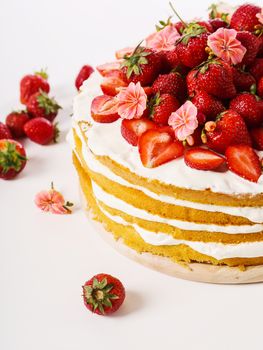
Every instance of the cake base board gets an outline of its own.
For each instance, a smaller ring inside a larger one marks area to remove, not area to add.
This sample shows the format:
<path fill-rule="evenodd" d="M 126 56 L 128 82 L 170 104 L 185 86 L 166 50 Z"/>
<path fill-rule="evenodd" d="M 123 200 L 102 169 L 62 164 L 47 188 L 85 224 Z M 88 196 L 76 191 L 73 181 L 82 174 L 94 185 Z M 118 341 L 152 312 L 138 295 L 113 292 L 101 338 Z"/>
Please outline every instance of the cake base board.
<path fill-rule="evenodd" d="M 246 284 L 263 282 L 263 265 L 261 265 L 246 267 L 244 271 L 237 267 L 219 266 L 202 263 L 177 263 L 168 258 L 151 254 L 152 253 L 139 253 L 126 245 L 125 245 L 121 239 L 116 240 L 111 232 L 107 231 L 101 223 L 92 218 L 92 213 L 87 210 L 88 205 L 84 196 L 81 191 L 81 196 L 83 204 L 83 207 L 87 216 L 91 222 L 94 228 L 104 240 L 116 250 L 125 256 L 144 266 L 165 274 L 182 279 L 199 282 L 218 284 Z"/>

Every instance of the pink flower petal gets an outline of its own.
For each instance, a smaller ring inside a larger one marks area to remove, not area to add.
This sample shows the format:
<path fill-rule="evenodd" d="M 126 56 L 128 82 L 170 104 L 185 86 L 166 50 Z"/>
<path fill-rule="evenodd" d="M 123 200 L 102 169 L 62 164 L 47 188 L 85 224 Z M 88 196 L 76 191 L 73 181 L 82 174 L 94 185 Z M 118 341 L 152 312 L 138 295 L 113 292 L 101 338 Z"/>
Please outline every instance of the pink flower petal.
<path fill-rule="evenodd" d="M 118 101 L 118 114 L 124 119 L 137 119 L 141 117 L 146 107 L 147 100 L 147 96 L 144 90 L 141 86 L 140 82 L 134 84 L 132 81 L 127 88 L 123 88 L 116 97 Z"/>
<path fill-rule="evenodd" d="M 178 140 L 183 141 L 189 136 L 193 134 L 194 130 L 198 127 L 197 112 L 198 112 L 196 106 L 190 101 L 186 101 L 177 111 L 173 112 L 169 118 L 168 123 L 173 129 Z"/>
<path fill-rule="evenodd" d="M 153 49 L 157 51 L 165 51 L 174 49 L 175 46 L 175 42 L 180 38 L 180 35 L 177 30 L 173 25 L 167 25 L 166 27 L 158 32 L 156 32 L 152 34 L 146 38 L 146 46 Z"/>
<path fill-rule="evenodd" d="M 63 196 L 57 191 L 52 188 L 53 189 L 51 189 L 47 191 L 42 191 L 38 193 L 35 197 L 35 203 L 37 207 L 46 212 L 50 212 L 54 214 L 66 214 L 70 213 L 70 209 L 67 209 L 65 201 Z"/>
<path fill-rule="evenodd" d="M 263 24 L 263 8 L 262 8 L 260 13 L 257 13 L 256 16 L 261 24 Z"/>
<path fill-rule="evenodd" d="M 216 56 L 229 63 L 236 64 L 240 63 L 242 61 L 245 54 L 247 50 L 241 43 L 240 41 L 236 39 L 237 31 L 233 29 L 220 28 L 214 33 L 208 36 L 208 45 Z"/>

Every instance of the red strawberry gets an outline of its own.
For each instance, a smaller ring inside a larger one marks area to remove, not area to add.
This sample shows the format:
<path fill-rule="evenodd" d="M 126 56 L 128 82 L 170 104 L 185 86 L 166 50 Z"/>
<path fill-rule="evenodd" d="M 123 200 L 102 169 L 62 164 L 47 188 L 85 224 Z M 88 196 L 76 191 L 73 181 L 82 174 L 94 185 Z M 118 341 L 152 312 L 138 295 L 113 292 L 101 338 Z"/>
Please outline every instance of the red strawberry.
<path fill-rule="evenodd" d="M 191 22 L 190 26 L 192 24 L 196 24 L 200 26 L 205 28 L 207 32 L 212 33 L 214 31 L 213 28 L 212 23 L 211 25 L 210 21 L 199 21 L 195 22 Z"/>
<path fill-rule="evenodd" d="M 114 96 L 118 94 L 120 89 L 120 88 L 128 86 L 127 85 L 127 83 L 119 76 L 110 76 L 104 78 L 100 86 L 103 93 L 110 96 Z"/>
<path fill-rule="evenodd" d="M 119 72 L 121 64 L 121 61 L 116 61 L 112 62 L 100 65 L 96 67 L 96 68 L 100 74 L 104 77 L 106 77 L 110 76 L 115 75 L 116 72 Z"/>
<path fill-rule="evenodd" d="M 257 6 L 250 4 L 245 4 L 241 6 L 237 8 L 237 9 L 233 14 L 231 18 L 230 27 L 238 31 L 248 31 L 252 32 L 255 30 L 255 26 L 259 24 L 259 20 L 256 16 L 256 14 L 261 12 L 261 8 Z"/>
<path fill-rule="evenodd" d="M 56 142 L 59 132 L 56 126 L 57 125 L 52 125 L 50 121 L 45 118 L 38 117 L 30 120 L 24 125 L 24 129 L 25 133 L 30 140 L 36 143 L 43 145 L 49 144 L 52 141 Z"/>
<path fill-rule="evenodd" d="M 168 74 L 160 74 L 156 80 L 154 82 L 152 86 L 153 93 L 158 93 L 162 94 L 166 93 L 171 94 L 178 98 L 181 102 L 185 99 L 186 95 L 186 87 L 185 82 L 181 75 L 180 74 L 175 72 L 175 73 L 172 72 Z"/>
<path fill-rule="evenodd" d="M 263 58 L 263 34 L 262 36 L 263 32 L 263 25 L 262 28 L 260 32 L 262 34 L 258 34 L 261 36 L 258 36 L 259 46 L 259 48 L 257 56 L 259 58 Z"/>
<path fill-rule="evenodd" d="M 263 127 L 257 127 L 259 128 L 254 128 L 250 130 L 250 134 L 252 141 L 253 147 L 258 150 L 262 151 L 263 149 Z"/>
<path fill-rule="evenodd" d="M 176 46 L 177 53 L 180 60 L 182 64 L 188 67 L 192 68 L 200 64 L 208 58 L 208 54 L 206 50 L 208 35 L 205 28 L 197 24 L 192 24 L 184 30 L 183 35 L 179 42 Z"/>
<path fill-rule="evenodd" d="M 101 273 L 94 276 L 82 286 L 83 292 L 83 296 L 84 304 L 87 308 L 89 310 L 99 315 L 106 315 L 111 314 L 117 311 L 120 307 L 124 301 L 125 297 L 125 289 L 123 285 L 119 279 L 110 275 Z"/>
<path fill-rule="evenodd" d="M 105 95 L 101 95 L 94 98 L 91 105 L 91 115 L 93 119 L 97 122 L 102 123 L 110 123 L 115 121 L 119 119 L 118 110 L 118 101 L 113 97 Z"/>
<path fill-rule="evenodd" d="M 222 61 L 218 60 L 210 60 L 202 65 L 197 72 L 196 76 L 193 79 L 196 81 L 194 83 L 197 89 L 206 91 L 208 93 L 216 97 L 223 99 L 229 98 L 233 98 L 236 94 L 236 89 L 233 82 L 233 77 L 232 70 L 230 65 Z"/>
<path fill-rule="evenodd" d="M 182 34 L 185 28 L 185 25 L 180 21 L 178 22 L 177 22 L 173 24 L 174 26 L 177 30 L 179 34 Z"/>
<path fill-rule="evenodd" d="M 24 76 L 20 82 L 20 100 L 22 104 L 27 104 L 30 97 L 37 92 L 41 90 L 47 93 L 49 93 L 50 89 L 49 83 L 47 82 L 48 76 L 46 72 L 41 70 L 40 72 L 37 72 L 33 75 L 28 75 Z"/>
<path fill-rule="evenodd" d="M 189 140 L 192 141 L 190 145 L 191 146 L 201 146 L 203 144 L 202 141 L 202 129 L 203 128 L 199 127 L 195 129 L 193 134 L 189 137 L 187 138 L 187 142 L 189 145 Z M 198 123 L 201 125 L 205 124 L 204 123 L 203 121 L 202 123 Z M 199 114 L 198 113 L 197 118 L 199 118 Z"/>
<path fill-rule="evenodd" d="M 182 143 L 172 137 L 170 133 L 166 132 L 161 132 L 157 130 L 149 130 L 142 134 L 139 140 L 138 144 L 140 156 L 142 163 L 145 167 L 151 168 L 159 166 L 183 155 L 184 151 L 184 147 Z"/>
<path fill-rule="evenodd" d="M 11 112 L 6 118 L 6 124 L 10 130 L 14 138 L 18 138 L 26 136 L 25 135 L 24 130 L 24 126 L 26 122 L 30 119 L 27 112 L 25 111 L 13 111 L 15 112 Z"/>
<path fill-rule="evenodd" d="M 26 158 L 26 153 L 24 147 L 18 142 L 13 140 L 7 139 L 2 139 L 0 142 L 0 178 L 7 180 L 11 179 L 17 176 L 24 168 L 26 164 L 27 159 Z"/>
<path fill-rule="evenodd" d="M 29 99 L 26 105 L 27 107 L 28 113 L 34 118 L 45 118 L 50 121 L 52 122 L 55 118 L 57 115 L 59 109 L 61 109 L 61 108 L 55 100 L 42 91 L 41 91 L 32 95 Z"/>
<path fill-rule="evenodd" d="M 230 102 L 230 108 L 236 111 L 243 118 L 247 125 L 248 126 L 259 126 L 263 121 L 263 115 L 259 104 L 258 103 L 257 97 L 253 94 L 249 93 L 242 93 L 238 95 Z"/>
<path fill-rule="evenodd" d="M 213 128 L 209 125 L 214 122 L 207 122 L 205 126 L 206 132 L 207 142 L 207 146 L 212 149 L 220 153 L 224 153 L 226 149 L 229 145 L 238 144 L 244 144 L 251 145 L 251 140 L 245 123 L 242 117 L 236 112 L 232 110 L 227 110 L 221 114 L 220 118 L 213 124 Z"/>
<path fill-rule="evenodd" d="M 192 103 L 197 107 L 198 111 L 203 113 L 204 114 L 205 114 L 208 119 L 213 119 L 219 114 L 225 110 L 225 108 L 222 102 L 215 97 L 210 95 L 206 92 L 205 91 L 201 91 L 196 93 L 194 97 L 192 99 Z"/>
<path fill-rule="evenodd" d="M 157 93 L 150 101 L 149 103 L 150 107 L 150 116 L 155 123 L 162 124 L 168 124 L 168 120 L 172 112 L 176 111 L 180 106 L 179 102 L 178 101 L 173 95 L 169 94 L 163 94 Z"/>
<path fill-rule="evenodd" d="M 184 155 L 184 159 L 187 166 L 200 170 L 212 170 L 217 168 L 222 165 L 225 161 L 225 159 L 221 156 L 214 152 L 210 150 L 199 147 L 195 147 L 187 150 Z"/>
<path fill-rule="evenodd" d="M 230 170 L 243 178 L 253 182 L 257 182 L 262 173 L 261 166 L 259 158 L 251 146 L 240 144 L 238 145 L 234 145 L 228 147 L 225 154 L 226 156 L 228 167 Z"/>
<path fill-rule="evenodd" d="M 9 127 L 5 124 L 1 122 L 0 123 L 0 140 L 3 139 L 11 139 L 13 138 L 10 130 Z"/>
<path fill-rule="evenodd" d="M 182 74 L 186 72 L 186 70 L 184 66 L 182 65 L 180 60 L 178 56 L 176 46 L 173 50 L 169 50 L 164 52 L 164 58 L 166 65 L 168 68 L 169 69 L 175 71 L 173 72 L 178 72 Z"/>
<path fill-rule="evenodd" d="M 152 83 L 159 73 L 161 66 L 161 56 L 157 53 L 150 49 L 139 46 L 135 50 L 131 56 L 125 56 L 125 58 L 121 65 L 122 69 L 123 75 L 124 80 L 128 82 L 128 83 L 133 82 L 135 83 L 140 82 L 142 86 L 152 85 Z"/>
<path fill-rule="evenodd" d="M 226 28 L 228 26 L 227 22 L 226 22 L 223 20 L 219 18 L 215 18 L 210 20 L 209 21 L 209 22 L 213 28 L 213 32 L 214 32 L 218 29 L 224 27 L 222 28 Z"/>
<path fill-rule="evenodd" d="M 207 120 L 207 118 L 205 114 L 199 111 L 198 110 L 197 116 L 198 124 L 200 125 L 204 125 Z"/>
<path fill-rule="evenodd" d="M 124 138 L 126 141 L 134 146 L 137 146 L 139 138 L 142 134 L 148 130 L 157 128 L 156 124 L 150 120 L 146 118 L 142 118 L 138 119 L 130 119 L 132 120 L 124 119 L 122 120 L 121 129 L 121 133 Z"/>
<path fill-rule="evenodd" d="M 258 96 L 260 96 L 263 100 L 263 75 L 259 80 L 257 86 L 257 92 Z"/>
<path fill-rule="evenodd" d="M 89 65 L 84 65 L 79 72 L 77 76 L 75 81 L 75 85 L 77 89 L 78 90 L 79 90 L 85 80 L 87 80 L 94 71 L 94 69 Z"/>
<path fill-rule="evenodd" d="M 247 31 L 243 31 L 237 33 L 236 39 L 240 41 L 241 43 L 247 50 L 245 54 L 241 63 L 241 65 L 248 65 L 252 64 L 256 57 L 259 49 L 259 41 L 257 37 L 253 34 Z"/>
<path fill-rule="evenodd" d="M 189 96 L 192 97 L 194 96 L 195 92 L 198 92 L 198 89 L 196 77 L 198 73 L 198 70 L 192 70 L 187 74 L 186 81 L 188 93 Z"/>
<path fill-rule="evenodd" d="M 252 86 L 253 85 L 257 82 L 256 81 L 254 77 L 248 72 L 246 72 L 243 70 L 233 66 L 232 68 L 233 78 L 234 84 L 237 90 L 241 92 L 246 91 L 250 91 Z"/>
<path fill-rule="evenodd" d="M 249 70 L 249 71 L 255 78 L 257 82 L 263 75 L 263 58 L 257 58 L 250 67 Z"/>

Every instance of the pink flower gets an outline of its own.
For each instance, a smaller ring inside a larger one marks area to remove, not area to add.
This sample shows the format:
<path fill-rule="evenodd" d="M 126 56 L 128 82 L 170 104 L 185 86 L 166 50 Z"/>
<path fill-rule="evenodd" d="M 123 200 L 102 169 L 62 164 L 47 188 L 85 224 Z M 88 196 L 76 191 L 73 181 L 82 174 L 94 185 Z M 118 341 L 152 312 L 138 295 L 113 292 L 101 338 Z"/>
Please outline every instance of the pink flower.
<path fill-rule="evenodd" d="M 35 203 L 41 210 L 46 212 L 50 212 L 54 214 L 67 214 L 71 213 L 71 209 L 67 208 L 73 206 L 73 204 L 69 202 L 64 203 L 66 202 L 63 196 L 59 192 L 55 190 L 52 182 L 51 187 L 51 189 L 47 191 L 42 191 L 37 194 L 35 198 Z"/>
<path fill-rule="evenodd" d="M 260 13 L 257 13 L 256 16 L 261 24 L 263 24 L 263 8 L 262 8 Z"/>
<path fill-rule="evenodd" d="M 240 41 L 236 39 L 237 31 L 233 29 L 220 28 L 214 33 L 208 36 L 208 45 L 212 50 L 216 56 L 229 63 L 236 64 L 240 63 L 242 61 L 245 54 L 247 50 L 241 43 Z"/>
<path fill-rule="evenodd" d="M 152 34 L 148 37 L 146 39 L 146 46 L 153 49 L 157 51 L 170 50 L 174 49 L 175 47 L 175 43 L 180 36 L 180 35 L 177 30 L 173 25 L 167 25 L 166 27 L 158 32 L 156 32 Z"/>
<path fill-rule="evenodd" d="M 197 112 L 198 112 L 196 107 L 192 102 L 188 101 L 186 101 L 179 109 L 171 114 L 169 118 L 168 123 L 173 129 L 178 140 L 182 141 L 186 140 L 189 136 L 193 134 L 194 130 L 198 127 Z"/>
<path fill-rule="evenodd" d="M 129 87 L 121 89 L 121 90 L 116 97 L 118 101 L 118 114 L 124 119 L 136 119 L 141 117 L 146 107 L 147 100 L 147 96 L 144 90 L 141 86 L 140 82 L 135 84 L 132 82 L 127 86 Z"/>

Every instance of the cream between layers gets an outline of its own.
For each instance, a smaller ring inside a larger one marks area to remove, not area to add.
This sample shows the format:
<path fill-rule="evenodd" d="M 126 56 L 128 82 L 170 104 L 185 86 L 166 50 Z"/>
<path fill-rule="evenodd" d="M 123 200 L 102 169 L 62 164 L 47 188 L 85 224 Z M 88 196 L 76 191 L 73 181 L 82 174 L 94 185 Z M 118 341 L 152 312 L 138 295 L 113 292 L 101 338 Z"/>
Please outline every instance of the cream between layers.
<path fill-rule="evenodd" d="M 93 97 L 101 94 L 100 85 L 101 78 L 96 71 L 84 84 L 79 94 L 74 101 L 74 116 L 75 120 L 85 120 L 90 122 L 94 125 L 88 132 L 88 143 L 89 147 L 94 154 L 109 157 L 138 175 L 150 179 L 156 179 L 166 184 L 188 189 L 203 190 L 210 188 L 213 192 L 229 194 L 258 194 L 263 192 L 263 176 L 261 176 L 258 183 L 254 183 L 241 178 L 230 171 L 223 173 L 219 173 L 211 171 L 203 171 L 192 169 L 185 165 L 183 158 L 177 159 L 163 165 L 157 168 L 151 169 L 146 168 L 142 166 L 137 147 L 132 146 L 125 141 L 121 134 L 120 128 L 121 120 L 107 124 L 96 123 L 90 119 L 90 107 Z M 263 151 L 260 155 L 263 156 Z"/>

